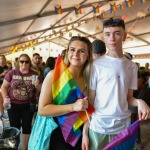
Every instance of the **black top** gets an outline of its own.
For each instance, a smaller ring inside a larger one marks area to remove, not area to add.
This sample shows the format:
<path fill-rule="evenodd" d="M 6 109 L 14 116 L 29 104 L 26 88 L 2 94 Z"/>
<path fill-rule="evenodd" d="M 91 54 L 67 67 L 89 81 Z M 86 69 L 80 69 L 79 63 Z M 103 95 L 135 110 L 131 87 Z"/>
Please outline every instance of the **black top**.
<path fill-rule="evenodd" d="M 76 147 L 73 147 L 69 144 L 65 142 L 60 126 L 58 126 L 52 133 L 50 141 L 50 146 L 49 150 L 82 150 L 81 147 L 82 140 L 82 136 L 80 137 L 76 145 L 74 146 Z M 58 125 L 58 120 L 55 116 L 54 119 L 55 121 Z M 83 126 L 80 128 L 82 131 Z"/>
<path fill-rule="evenodd" d="M 0 66 L 0 74 L 7 70 L 8 72 L 8 66 L 5 65 L 4 67 Z M 3 77 L 0 77 L 0 87 L 2 84 L 4 79 L 4 75 Z"/>

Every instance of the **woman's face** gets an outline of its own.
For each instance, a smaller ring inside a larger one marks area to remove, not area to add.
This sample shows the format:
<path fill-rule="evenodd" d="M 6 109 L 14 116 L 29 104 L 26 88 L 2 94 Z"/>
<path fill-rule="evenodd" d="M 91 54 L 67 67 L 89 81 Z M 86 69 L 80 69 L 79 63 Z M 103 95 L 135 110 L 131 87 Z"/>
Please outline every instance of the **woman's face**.
<path fill-rule="evenodd" d="M 68 52 L 68 57 L 70 64 L 70 65 L 77 66 L 84 66 L 85 63 L 88 57 L 88 50 L 87 46 L 84 42 L 78 41 L 72 41 L 70 44 Z"/>
<path fill-rule="evenodd" d="M 12 69 L 12 63 L 11 62 L 7 62 L 7 65 L 8 69 Z"/>
<path fill-rule="evenodd" d="M 27 57 L 23 56 L 22 56 L 19 61 L 20 70 L 21 69 L 28 69 L 30 65 L 30 62 Z"/>

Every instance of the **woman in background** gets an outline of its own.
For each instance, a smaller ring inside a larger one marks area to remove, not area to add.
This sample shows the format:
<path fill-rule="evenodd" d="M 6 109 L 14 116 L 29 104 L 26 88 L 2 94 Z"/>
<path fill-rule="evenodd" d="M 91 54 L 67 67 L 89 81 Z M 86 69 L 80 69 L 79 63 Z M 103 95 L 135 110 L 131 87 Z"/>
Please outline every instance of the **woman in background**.
<path fill-rule="evenodd" d="M 46 63 L 44 71 L 44 78 L 45 78 L 49 71 L 53 70 L 55 65 L 55 58 L 53 57 L 49 57 L 46 62 Z"/>
<path fill-rule="evenodd" d="M 15 127 L 19 129 L 22 127 L 22 150 L 27 150 L 27 147 L 29 138 L 31 131 L 31 124 L 33 116 L 34 113 L 30 111 L 30 100 L 35 101 L 36 101 L 36 95 L 35 97 L 36 91 L 37 86 L 38 88 L 38 81 L 35 82 L 37 83 L 33 83 L 32 78 L 33 75 L 37 75 L 37 73 L 31 70 L 30 69 L 31 65 L 31 61 L 29 56 L 26 54 L 21 54 L 17 62 L 17 68 L 9 71 L 5 77 L 1 88 L 1 91 L 4 102 L 3 104 L 4 108 L 7 108 L 7 106 L 5 102 L 6 97 L 8 97 L 9 95 L 11 102 L 11 107 L 12 108 L 8 109 L 8 113 L 10 124 L 11 127 Z"/>

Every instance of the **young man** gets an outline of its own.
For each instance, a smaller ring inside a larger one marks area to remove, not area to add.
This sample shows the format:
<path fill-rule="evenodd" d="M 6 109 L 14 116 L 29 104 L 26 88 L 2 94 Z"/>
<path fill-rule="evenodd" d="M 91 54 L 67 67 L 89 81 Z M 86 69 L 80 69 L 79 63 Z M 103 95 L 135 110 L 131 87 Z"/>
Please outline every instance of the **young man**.
<path fill-rule="evenodd" d="M 92 114 L 90 126 L 87 121 L 84 126 L 82 144 L 82 150 L 102 150 L 109 142 L 112 138 L 130 125 L 130 117 L 131 113 L 128 109 L 128 105 L 138 107 L 138 114 L 140 120 L 147 119 L 150 115 L 150 109 L 144 101 L 140 99 L 135 99 L 133 96 L 133 90 L 137 89 L 137 68 L 136 64 L 129 60 L 124 57 L 123 53 L 122 44 L 126 38 L 125 26 L 124 21 L 120 18 L 110 18 L 103 20 L 103 31 L 104 41 L 108 49 L 108 53 L 95 60 L 93 63 L 93 69 L 91 79 L 91 95 L 90 99 L 95 108 L 95 112 Z"/>

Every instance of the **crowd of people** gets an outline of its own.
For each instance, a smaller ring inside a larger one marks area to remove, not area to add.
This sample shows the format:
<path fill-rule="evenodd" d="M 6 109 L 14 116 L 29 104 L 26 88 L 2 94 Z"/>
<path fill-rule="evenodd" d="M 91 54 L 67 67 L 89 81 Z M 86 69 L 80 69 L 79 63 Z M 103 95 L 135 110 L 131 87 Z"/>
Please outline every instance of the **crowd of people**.
<path fill-rule="evenodd" d="M 92 104 L 95 110 L 90 119 L 90 125 L 88 121 L 84 123 L 82 131 L 82 136 L 74 147 L 65 142 L 59 126 L 51 134 L 49 150 L 101 150 L 109 143 L 112 138 L 126 128 L 131 124 L 131 111 L 128 107 L 136 107 L 136 112 L 139 116 L 135 119 L 144 120 L 150 118 L 150 108 L 145 101 L 134 95 L 134 91 L 139 90 L 138 79 L 141 77 L 138 77 L 139 73 L 137 65 L 132 61 L 132 55 L 125 53 L 124 55 L 122 45 L 126 38 L 127 33 L 126 33 L 124 21 L 120 18 L 112 18 L 103 19 L 103 33 L 104 41 L 96 40 L 92 43 L 85 37 L 75 36 L 70 39 L 67 49 L 62 52 L 62 57 L 72 75 L 84 96 L 85 97 L 77 99 L 75 103 L 70 104 L 58 105 L 53 104 L 52 89 L 52 81 L 54 77 L 53 69 L 54 69 L 56 58 L 50 57 L 48 58 L 45 66 L 43 67 L 42 59 L 38 53 L 33 54 L 32 61 L 27 54 L 20 55 L 15 64 L 14 68 L 10 65 L 11 61 L 6 63 L 6 59 L 4 55 L 0 55 L 0 83 L 1 87 L 0 104 L 0 111 L 4 114 L 4 108 L 7 108 L 4 102 L 6 97 L 9 96 L 11 100 L 11 109 L 8 109 L 8 114 L 10 122 L 10 125 L 19 129 L 22 127 L 22 149 L 27 150 L 29 140 L 32 127 L 34 112 L 30 112 L 30 101 L 38 101 L 38 114 L 41 116 L 51 116 L 58 125 L 57 117 L 68 113 L 84 111 L 88 108 L 88 101 Z M 147 83 L 149 75 L 148 73 L 144 81 L 143 79 L 143 85 Z M 149 72 L 149 67 L 147 63 L 145 70 Z M 37 80 L 33 81 L 33 77 L 37 76 Z M 95 138 L 92 137 L 94 132 Z M 97 144 L 94 143 L 96 139 Z"/>

